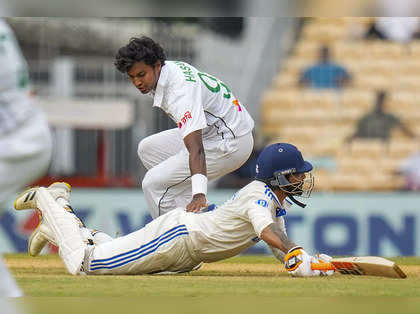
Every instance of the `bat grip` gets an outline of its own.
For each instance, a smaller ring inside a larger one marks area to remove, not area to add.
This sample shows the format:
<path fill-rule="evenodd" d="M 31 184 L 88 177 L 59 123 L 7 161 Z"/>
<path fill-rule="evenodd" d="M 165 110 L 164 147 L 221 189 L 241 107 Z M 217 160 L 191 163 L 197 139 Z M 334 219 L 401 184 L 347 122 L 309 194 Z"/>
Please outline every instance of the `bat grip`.
<path fill-rule="evenodd" d="M 311 263 L 311 269 L 314 270 L 326 271 L 330 270 L 334 270 L 336 269 L 333 264 L 329 263 L 325 263 L 323 262 L 321 263 Z"/>

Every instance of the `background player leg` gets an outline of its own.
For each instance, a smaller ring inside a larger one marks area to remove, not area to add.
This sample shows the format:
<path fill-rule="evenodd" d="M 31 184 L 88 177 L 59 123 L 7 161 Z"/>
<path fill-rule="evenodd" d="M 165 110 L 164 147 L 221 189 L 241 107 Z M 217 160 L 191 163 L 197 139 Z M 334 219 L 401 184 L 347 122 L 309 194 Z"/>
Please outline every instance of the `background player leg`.
<path fill-rule="evenodd" d="M 0 214 L 3 208 L 5 200 L 22 188 L 30 182 L 35 180 L 44 174 L 48 167 L 51 155 L 51 137 L 44 117 L 40 112 L 29 119 L 23 124 L 5 136 L 0 135 Z M 4 297 L 15 296 L 22 296 L 22 293 L 0 257 L 0 296 Z"/>
<path fill-rule="evenodd" d="M 144 194 L 150 210 L 153 219 L 177 207 L 185 207 L 191 200 L 191 176 L 189 166 L 189 154 L 184 146 L 180 152 L 157 165 L 152 168 L 147 172 L 142 184 Z M 215 179 L 235 170 L 245 162 L 251 153 L 253 145 L 252 135 L 250 134 L 240 138 L 227 141 L 204 143 L 207 166 L 207 176 L 209 180 Z"/>
<path fill-rule="evenodd" d="M 0 136 L 0 211 L 1 209 L 1 203 L 18 191 L 23 189 L 27 184 L 34 181 L 40 177 L 47 171 L 51 156 L 52 147 L 51 136 L 43 115 L 40 114 L 35 116 L 13 132 L 5 136 Z"/>
<path fill-rule="evenodd" d="M 172 156 L 178 153 L 184 146 L 182 138 L 178 129 L 174 127 L 174 129 L 167 130 L 147 137 L 140 141 L 137 152 L 139 157 L 146 169 L 150 169 L 160 163 Z"/>
<path fill-rule="evenodd" d="M 253 147 L 253 139 L 252 132 L 241 137 L 233 139 L 229 139 L 217 142 L 204 142 L 207 166 L 207 173 L 209 180 L 219 178 L 238 169 L 246 162 L 251 154 Z"/>
<path fill-rule="evenodd" d="M 8 270 L 3 260 L 0 255 L 0 297 L 19 297 L 23 296 L 23 294 Z"/>
<path fill-rule="evenodd" d="M 145 176 L 142 183 L 142 187 L 152 218 L 154 219 L 170 211 L 177 207 L 175 200 L 175 198 L 188 188 L 191 190 L 191 185 L 188 155 L 186 148 L 183 148 L 183 150 L 150 169 Z"/>

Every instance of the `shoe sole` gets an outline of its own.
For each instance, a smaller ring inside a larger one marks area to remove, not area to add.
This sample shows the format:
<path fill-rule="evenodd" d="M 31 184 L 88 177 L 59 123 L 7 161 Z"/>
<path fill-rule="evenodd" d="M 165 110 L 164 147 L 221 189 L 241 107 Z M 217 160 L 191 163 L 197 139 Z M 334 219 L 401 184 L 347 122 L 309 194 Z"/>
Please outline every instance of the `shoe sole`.
<path fill-rule="evenodd" d="M 17 208 L 17 204 L 26 194 L 26 196 L 22 203 L 23 204 L 29 201 L 33 201 L 35 197 L 38 187 L 33 187 L 26 190 L 17 196 L 17 197 L 14 202 L 14 206 L 15 210 L 23 210 L 36 209 L 36 203 L 35 206 L 31 206 L 19 208 Z"/>
<path fill-rule="evenodd" d="M 20 199 L 23 198 L 24 195 L 28 194 L 23 201 L 22 204 L 24 204 L 29 201 L 33 201 L 34 197 L 35 199 L 36 192 L 39 187 L 37 186 L 28 189 L 18 195 L 14 202 L 14 206 L 15 210 L 23 210 L 36 209 L 36 203 L 35 206 L 31 206 L 19 208 L 17 208 L 17 204 Z M 54 186 L 54 185 L 58 185 L 63 184 L 71 191 L 72 189 L 71 185 L 66 182 L 54 182 L 47 188 L 50 188 Z"/>

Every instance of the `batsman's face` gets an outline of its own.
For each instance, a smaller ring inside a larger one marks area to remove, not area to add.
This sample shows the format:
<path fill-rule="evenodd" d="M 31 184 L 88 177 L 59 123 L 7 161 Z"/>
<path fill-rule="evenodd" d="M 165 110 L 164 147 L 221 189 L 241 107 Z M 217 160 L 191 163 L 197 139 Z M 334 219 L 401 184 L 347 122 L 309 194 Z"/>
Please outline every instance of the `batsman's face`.
<path fill-rule="evenodd" d="M 291 174 L 289 179 L 290 183 L 296 183 L 301 182 L 306 178 L 306 174 L 304 173 L 293 173 L 295 174 Z"/>
<path fill-rule="evenodd" d="M 155 90 L 159 77 L 161 69 L 161 65 L 159 60 L 153 67 L 144 63 L 144 61 L 138 61 L 132 66 L 128 72 L 128 75 L 132 84 L 143 94 L 148 94 L 151 90 Z"/>
<path fill-rule="evenodd" d="M 302 197 L 309 197 L 311 193 L 314 186 L 314 178 L 311 171 L 308 173 L 296 173 L 292 174 L 289 178 L 289 182 L 294 188 L 291 192 Z"/>

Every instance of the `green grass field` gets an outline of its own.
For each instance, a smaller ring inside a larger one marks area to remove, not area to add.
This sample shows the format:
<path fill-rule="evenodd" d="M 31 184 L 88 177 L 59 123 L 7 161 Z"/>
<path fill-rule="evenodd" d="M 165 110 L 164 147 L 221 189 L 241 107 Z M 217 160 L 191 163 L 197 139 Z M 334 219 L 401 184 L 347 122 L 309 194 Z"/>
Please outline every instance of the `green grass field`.
<path fill-rule="evenodd" d="M 323 301 L 330 305 L 348 303 L 349 307 L 359 306 L 365 302 L 370 302 L 379 298 L 380 302 L 374 301 L 373 306 L 377 310 L 383 307 L 382 313 L 392 309 L 396 297 L 406 300 L 402 303 L 398 301 L 399 306 L 412 306 L 420 312 L 420 258 L 402 258 L 394 259 L 409 277 L 405 279 L 394 279 L 374 277 L 346 276 L 338 274 L 331 277 L 309 278 L 292 278 L 284 271 L 284 267 L 273 257 L 242 256 L 216 263 L 203 265 L 200 270 L 185 274 L 169 275 L 117 276 L 72 276 L 67 274 L 58 256 L 52 255 L 34 258 L 20 255 L 6 255 L 5 259 L 20 286 L 35 308 L 41 309 L 38 313 L 47 313 L 46 310 L 53 308 L 54 301 L 44 302 L 51 297 L 71 297 L 81 303 L 85 309 L 90 302 L 84 298 L 95 298 L 105 308 L 98 313 L 104 313 L 121 302 L 117 312 L 122 313 L 122 309 L 131 308 L 130 314 L 140 303 L 143 310 L 151 306 L 155 314 L 158 305 L 163 313 L 172 312 L 183 309 L 178 313 L 197 313 L 216 313 L 221 312 L 203 311 L 205 302 L 210 308 L 216 304 L 224 304 L 223 310 L 234 304 L 236 309 L 242 307 L 241 313 L 247 312 L 257 305 L 264 306 L 264 313 L 277 313 L 281 307 L 290 306 L 290 300 L 299 300 L 293 307 L 303 306 L 308 301 L 314 309 L 323 309 Z M 106 306 L 111 297 L 122 297 Z M 362 311 L 370 306 L 363 306 L 358 311 Z M 195 302 L 198 309 L 194 310 Z M 61 309 L 60 314 L 66 313 Z M 349 300 L 362 300 L 356 302 Z M 184 306 L 185 301 L 189 306 Z M 260 311 L 258 306 L 255 310 Z"/>

